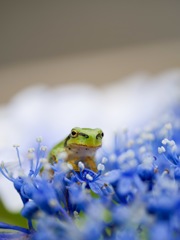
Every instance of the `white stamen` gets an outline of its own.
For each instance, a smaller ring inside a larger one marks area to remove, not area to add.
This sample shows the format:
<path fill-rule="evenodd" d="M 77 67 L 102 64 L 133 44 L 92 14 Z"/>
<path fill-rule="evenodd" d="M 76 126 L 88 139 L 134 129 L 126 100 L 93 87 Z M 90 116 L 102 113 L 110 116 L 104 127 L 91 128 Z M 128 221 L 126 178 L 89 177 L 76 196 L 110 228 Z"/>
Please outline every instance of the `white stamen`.
<path fill-rule="evenodd" d="M 105 170 L 105 166 L 103 164 L 99 163 L 97 167 L 98 170 L 100 171 L 104 171 Z"/>
<path fill-rule="evenodd" d="M 43 168 L 46 170 L 50 170 L 51 168 L 51 164 L 46 162 L 46 163 L 43 164 Z"/>
<path fill-rule="evenodd" d="M 175 145 L 173 145 L 171 149 L 172 149 L 172 152 L 175 152 L 177 150 L 177 146 Z"/>
<path fill-rule="evenodd" d="M 87 179 L 91 181 L 93 180 L 93 178 L 90 174 L 86 174 L 86 179 Z"/>
<path fill-rule="evenodd" d="M 170 130 L 172 129 L 172 124 L 170 123 L 166 123 L 168 124 L 165 124 L 164 128 L 165 126 L 165 129 Z"/>
<path fill-rule="evenodd" d="M 174 140 L 170 140 L 172 141 L 169 141 L 169 146 L 173 147 L 174 145 L 175 147 L 175 143 Z"/>
<path fill-rule="evenodd" d="M 40 143 L 41 141 L 42 143 L 42 137 L 40 136 L 36 138 L 36 141 Z"/>
<path fill-rule="evenodd" d="M 139 148 L 139 153 L 141 153 L 141 154 L 146 152 L 146 148 L 147 147 L 143 146 Z"/>
<path fill-rule="evenodd" d="M 28 152 L 27 157 L 29 160 L 33 160 L 35 157 L 35 153 L 33 152 Z"/>
<path fill-rule="evenodd" d="M 29 148 L 28 151 L 28 153 L 32 153 L 36 151 L 35 150 L 34 148 Z"/>
<path fill-rule="evenodd" d="M 53 207 L 57 206 L 57 200 L 55 199 L 51 199 L 49 200 L 49 204 L 52 208 Z"/>
<path fill-rule="evenodd" d="M 48 163 L 48 159 L 46 158 L 40 158 L 40 162 L 46 164 L 44 163 Z"/>
<path fill-rule="evenodd" d="M 147 156 L 143 158 L 142 162 L 143 164 L 152 165 L 154 161 L 154 158 L 151 156 Z"/>
<path fill-rule="evenodd" d="M 165 145 L 170 141 L 166 138 L 165 137 L 162 141 L 162 144 Z"/>
<path fill-rule="evenodd" d="M 81 186 L 82 186 L 82 189 L 85 189 L 87 184 L 86 182 L 83 182 Z"/>
<path fill-rule="evenodd" d="M 3 168 L 4 168 L 4 162 L 3 161 L 0 163 L 0 167 Z"/>
<path fill-rule="evenodd" d="M 46 151 L 47 150 L 47 146 L 41 146 L 40 150 L 42 151 Z"/>
<path fill-rule="evenodd" d="M 67 166 L 69 170 L 73 170 L 73 166 L 69 163 L 67 163 Z"/>
<path fill-rule="evenodd" d="M 49 163 L 47 158 L 40 158 L 40 163 L 44 164 L 43 165 L 43 168 L 46 170 L 50 170 L 51 168 L 51 164 Z"/>
<path fill-rule="evenodd" d="M 130 149 L 126 152 L 126 156 L 129 158 L 134 158 L 135 156 L 135 154 L 133 150 L 131 149 Z"/>
<path fill-rule="evenodd" d="M 18 170 L 18 176 L 23 177 L 25 176 L 25 173 L 23 169 L 22 168 Z"/>
<path fill-rule="evenodd" d="M 57 158 L 62 160 L 66 160 L 68 156 L 69 155 L 65 152 L 62 152 L 58 154 Z"/>
<path fill-rule="evenodd" d="M 160 154 L 165 152 L 166 151 L 164 147 L 162 146 L 160 147 L 158 147 L 158 153 Z"/>
<path fill-rule="evenodd" d="M 141 143 L 142 145 L 144 141 L 143 140 L 140 136 L 138 139 L 137 137 L 137 144 L 141 145 Z"/>
<path fill-rule="evenodd" d="M 106 176 L 110 175 L 109 174 L 109 172 L 107 172 L 103 175 Z"/>
<path fill-rule="evenodd" d="M 134 167 L 137 166 L 137 161 L 135 159 L 131 159 L 133 160 L 130 160 L 128 164 L 129 164 L 130 167 Z"/>
<path fill-rule="evenodd" d="M 116 156 L 115 154 L 111 154 L 109 158 L 110 161 L 113 162 L 115 161 L 117 157 Z"/>
<path fill-rule="evenodd" d="M 134 140 L 129 140 L 127 144 L 127 147 L 132 147 L 134 144 Z"/>
<path fill-rule="evenodd" d="M 79 213 L 76 211 L 73 212 L 75 218 L 78 218 L 79 217 Z"/>
<path fill-rule="evenodd" d="M 103 157 L 101 162 L 104 164 L 109 160 L 105 157 Z"/>
<path fill-rule="evenodd" d="M 35 152 L 34 154 L 35 150 L 34 148 L 29 148 L 28 151 L 27 157 L 29 160 L 33 160 L 35 156 Z"/>
<path fill-rule="evenodd" d="M 141 134 L 141 138 L 145 140 L 153 141 L 155 139 L 154 134 L 147 132 L 145 132 Z"/>
<path fill-rule="evenodd" d="M 123 163 L 126 158 L 125 153 L 123 153 L 117 158 L 119 159 L 117 159 L 120 164 Z"/>
<path fill-rule="evenodd" d="M 15 144 L 14 143 L 13 147 L 17 148 L 21 146 L 19 144 Z"/>
<path fill-rule="evenodd" d="M 86 167 L 84 165 L 81 161 L 79 162 L 78 163 L 78 167 L 82 170 Z"/>
<path fill-rule="evenodd" d="M 64 162 L 60 164 L 60 168 L 63 172 L 67 172 L 69 169 L 66 162 Z"/>

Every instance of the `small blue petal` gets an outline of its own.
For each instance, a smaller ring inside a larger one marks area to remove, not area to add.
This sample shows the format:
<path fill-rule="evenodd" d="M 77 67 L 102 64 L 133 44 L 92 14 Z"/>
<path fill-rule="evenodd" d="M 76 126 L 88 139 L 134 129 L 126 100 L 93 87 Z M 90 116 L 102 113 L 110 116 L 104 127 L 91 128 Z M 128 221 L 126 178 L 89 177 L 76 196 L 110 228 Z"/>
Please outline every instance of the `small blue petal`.
<path fill-rule="evenodd" d="M 26 203 L 21 211 L 21 215 L 26 218 L 29 219 L 31 219 L 35 217 L 35 215 L 39 209 L 35 203 L 33 202 L 35 201 L 30 201 Z"/>

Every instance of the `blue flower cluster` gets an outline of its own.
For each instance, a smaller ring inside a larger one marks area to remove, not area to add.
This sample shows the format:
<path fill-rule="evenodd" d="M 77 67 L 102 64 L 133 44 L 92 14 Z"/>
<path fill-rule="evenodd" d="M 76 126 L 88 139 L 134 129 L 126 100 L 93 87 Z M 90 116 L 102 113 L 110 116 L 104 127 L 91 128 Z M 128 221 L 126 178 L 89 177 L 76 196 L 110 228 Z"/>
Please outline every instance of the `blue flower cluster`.
<path fill-rule="evenodd" d="M 28 160 L 21 161 L 19 151 L 19 146 L 15 146 L 19 162 L 19 171 L 17 176 L 13 176 L 8 170 L 5 164 L 1 164 L 0 171 L 3 175 L 13 183 L 23 202 L 23 207 L 21 214 L 27 219 L 28 225 L 27 229 L 16 226 L 12 226 L 5 223 L 0 223 L 0 228 L 4 230 L 0 234 L 0 239 L 26 239 L 41 240 L 48 239 L 55 240 L 59 239 L 68 240 L 76 239 L 81 240 L 133 240 L 144 239 L 157 240 L 161 239 L 166 240 L 176 240 L 180 239 L 180 125 L 180 119 L 176 116 L 172 115 L 170 119 L 163 118 L 162 121 L 154 122 L 142 130 L 136 130 L 134 134 L 124 131 L 115 135 L 113 141 L 113 147 L 109 149 L 102 148 L 98 153 L 96 158 L 98 173 L 86 168 L 83 163 L 79 162 L 80 172 L 76 172 L 67 164 L 61 158 L 57 164 L 50 165 L 46 158 L 46 147 L 42 145 L 41 138 L 37 139 L 38 145 L 35 149 L 31 148 L 28 152 Z M 29 167 L 25 166 L 28 161 Z M 7 231 L 11 228 L 11 232 Z"/>

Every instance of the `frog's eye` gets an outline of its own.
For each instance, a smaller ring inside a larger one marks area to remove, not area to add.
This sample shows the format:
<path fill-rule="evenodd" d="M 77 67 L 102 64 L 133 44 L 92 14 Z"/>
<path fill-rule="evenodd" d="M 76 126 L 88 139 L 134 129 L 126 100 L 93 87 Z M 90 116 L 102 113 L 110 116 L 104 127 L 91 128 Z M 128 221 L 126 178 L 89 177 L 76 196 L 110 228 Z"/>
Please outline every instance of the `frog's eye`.
<path fill-rule="evenodd" d="M 71 133 L 71 137 L 73 137 L 74 138 L 78 136 L 78 132 L 76 130 L 72 130 Z"/>
<path fill-rule="evenodd" d="M 98 133 L 96 137 L 96 139 L 101 138 L 103 138 L 104 134 L 103 132 L 99 133 Z"/>

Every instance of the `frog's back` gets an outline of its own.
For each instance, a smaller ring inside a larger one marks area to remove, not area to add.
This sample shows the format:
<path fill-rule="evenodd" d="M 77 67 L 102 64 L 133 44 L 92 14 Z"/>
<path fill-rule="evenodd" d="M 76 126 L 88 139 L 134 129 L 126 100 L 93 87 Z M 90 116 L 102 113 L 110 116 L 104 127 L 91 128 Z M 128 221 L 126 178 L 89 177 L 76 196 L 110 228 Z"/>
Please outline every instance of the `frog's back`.
<path fill-rule="evenodd" d="M 48 161 L 52 164 L 56 162 L 58 162 L 57 156 L 61 153 L 65 151 L 64 144 L 65 141 L 64 140 L 55 145 L 49 153 L 48 156 Z"/>

